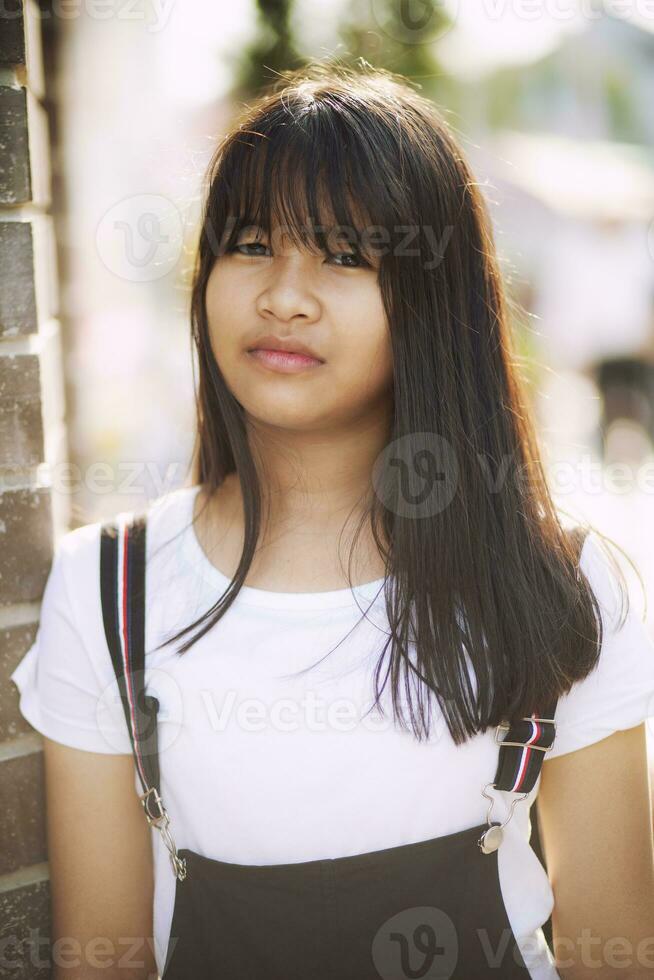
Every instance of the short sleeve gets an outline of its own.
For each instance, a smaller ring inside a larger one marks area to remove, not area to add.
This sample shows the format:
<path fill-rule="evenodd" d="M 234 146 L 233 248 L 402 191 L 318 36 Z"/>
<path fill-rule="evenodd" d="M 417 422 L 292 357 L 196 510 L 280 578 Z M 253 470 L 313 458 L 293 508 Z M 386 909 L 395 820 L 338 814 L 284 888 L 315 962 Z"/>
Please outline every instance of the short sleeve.
<path fill-rule="evenodd" d="M 592 531 L 585 538 L 579 566 L 585 574 L 599 603 L 604 634 L 597 666 L 584 678 L 576 682 L 568 693 L 560 697 L 556 712 L 556 731 L 554 744 L 546 758 L 552 758 L 581 748 L 603 739 L 618 730 L 626 730 L 654 716 L 654 643 L 633 600 L 632 590 L 628 590 L 629 609 L 623 621 L 621 596 L 617 577 L 610 559 Z"/>
<path fill-rule="evenodd" d="M 131 745 L 102 624 L 99 590 L 99 523 L 75 529 L 64 534 L 58 542 L 42 598 L 38 628 L 34 642 L 10 676 L 20 692 L 19 710 L 34 729 L 53 740 L 75 748 L 106 754 L 131 754 Z"/>

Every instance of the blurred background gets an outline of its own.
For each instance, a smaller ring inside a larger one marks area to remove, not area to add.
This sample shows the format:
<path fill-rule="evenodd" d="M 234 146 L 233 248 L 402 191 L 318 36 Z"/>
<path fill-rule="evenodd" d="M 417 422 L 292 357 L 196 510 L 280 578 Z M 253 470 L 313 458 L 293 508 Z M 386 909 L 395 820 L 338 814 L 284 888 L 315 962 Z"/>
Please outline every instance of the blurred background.
<path fill-rule="evenodd" d="M 514 302 L 514 328 L 555 499 L 575 519 L 589 520 L 624 548 L 642 573 L 648 593 L 654 582 L 654 118 L 654 12 L 641 3 L 541 3 L 493 0 L 348 0 L 240 0 L 228 3 L 163 0 L 142 5 L 81 3 L 58 15 L 43 4 L 44 31 L 50 31 L 49 104 L 53 142 L 53 192 L 71 469 L 43 476 L 71 500 L 73 527 L 139 505 L 185 482 L 191 456 L 194 414 L 188 291 L 206 164 L 234 113 L 281 70 L 334 54 L 347 62 L 359 58 L 409 76 L 437 103 L 456 133 L 488 200 L 508 292 Z M 644 609 L 645 596 L 638 585 L 633 598 Z"/>

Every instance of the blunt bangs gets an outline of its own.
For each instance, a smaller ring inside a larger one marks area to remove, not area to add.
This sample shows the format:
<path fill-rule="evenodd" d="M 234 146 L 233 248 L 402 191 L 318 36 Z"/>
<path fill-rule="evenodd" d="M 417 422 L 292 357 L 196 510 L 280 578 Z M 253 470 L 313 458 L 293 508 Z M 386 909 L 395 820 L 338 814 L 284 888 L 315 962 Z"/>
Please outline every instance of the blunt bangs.
<path fill-rule="evenodd" d="M 392 192 L 393 180 L 379 173 L 385 161 L 373 158 L 369 134 L 356 126 L 356 117 L 345 103 L 329 100 L 314 99 L 305 107 L 265 114 L 256 128 L 238 131 L 223 149 L 212 181 L 213 211 L 226 217 L 225 227 L 219 230 L 226 250 L 232 247 L 243 229 L 252 227 L 289 242 L 297 248 L 333 254 L 345 243 L 371 265 L 375 265 L 391 243 L 398 196 Z M 388 149 L 388 135 L 379 141 Z M 379 125 L 386 129 L 385 121 L 379 120 Z"/>

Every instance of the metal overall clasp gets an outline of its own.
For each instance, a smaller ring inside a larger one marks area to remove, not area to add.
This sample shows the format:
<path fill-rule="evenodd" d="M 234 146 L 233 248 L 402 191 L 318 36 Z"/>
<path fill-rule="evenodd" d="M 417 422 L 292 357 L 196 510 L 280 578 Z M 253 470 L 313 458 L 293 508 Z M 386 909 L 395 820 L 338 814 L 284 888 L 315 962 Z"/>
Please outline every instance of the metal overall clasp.
<path fill-rule="evenodd" d="M 161 834 L 164 844 L 169 852 L 173 873 L 181 882 L 186 876 L 186 860 L 179 858 L 176 846 L 169 829 L 170 819 L 159 794 L 155 787 L 151 787 L 144 793 L 139 795 L 148 823 L 156 828 Z"/>
<path fill-rule="evenodd" d="M 486 819 L 489 826 L 479 839 L 478 844 L 483 854 L 488 854 L 498 849 L 503 840 L 504 834 L 503 830 L 512 818 L 516 804 L 529 797 L 530 793 L 523 793 L 517 796 L 512 800 L 509 815 L 503 823 L 491 823 L 490 817 L 495 800 L 487 791 L 488 787 L 495 788 L 495 782 L 486 784 L 481 793 L 490 801 Z M 511 726 L 506 722 L 502 722 L 496 727 L 495 736 L 495 741 L 501 745 L 525 748 L 525 744 L 500 738 L 500 731 L 507 732 Z M 554 719 L 537 718 L 533 716 L 527 716 L 521 720 L 554 722 Z M 546 753 L 550 750 L 551 746 L 547 747 L 530 744 L 530 748 Z"/>
<path fill-rule="evenodd" d="M 488 854 L 498 849 L 503 840 L 503 828 L 508 824 L 512 817 L 516 804 L 527 798 L 530 793 L 524 793 L 512 800 L 509 816 L 502 824 L 491 823 L 490 816 L 496 799 L 487 793 L 487 788 L 495 786 L 495 783 L 488 783 L 481 792 L 490 802 L 486 818 L 489 827 L 482 835 L 478 842 L 480 848 L 484 854 Z"/>

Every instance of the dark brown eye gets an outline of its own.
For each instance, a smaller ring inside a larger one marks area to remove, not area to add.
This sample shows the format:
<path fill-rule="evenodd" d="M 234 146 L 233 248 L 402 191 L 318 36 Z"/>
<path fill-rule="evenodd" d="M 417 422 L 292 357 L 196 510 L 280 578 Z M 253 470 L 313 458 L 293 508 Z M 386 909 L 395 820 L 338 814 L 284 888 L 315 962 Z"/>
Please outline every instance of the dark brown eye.
<path fill-rule="evenodd" d="M 230 251 L 236 251 L 243 255 L 259 255 L 262 253 L 254 253 L 246 251 L 242 252 L 239 250 L 244 249 L 248 249 L 253 247 L 268 248 L 260 242 L 246 242 L 237 244 Z"/>
<path fill-rule="evenodd" d="M 341 253 L 334 253 L 330 258 L 336 258 L 343 257 L 347 259 L 352 259 L 358 264 L 352 265 L 347 264 L 342 267 L 349 268 L 359 268 L 365 265 L 366 263 L 358 253 L 352 252 L 345 252 Z"/>

